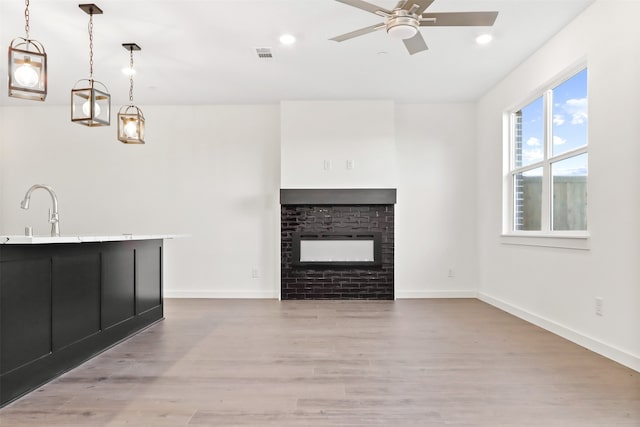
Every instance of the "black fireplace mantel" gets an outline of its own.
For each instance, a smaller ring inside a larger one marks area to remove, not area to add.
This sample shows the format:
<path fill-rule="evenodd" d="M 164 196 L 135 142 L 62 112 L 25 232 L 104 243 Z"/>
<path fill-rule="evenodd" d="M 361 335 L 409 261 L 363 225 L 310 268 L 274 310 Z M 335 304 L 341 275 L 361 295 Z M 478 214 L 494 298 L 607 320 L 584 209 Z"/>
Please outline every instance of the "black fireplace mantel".
<path fill-rule="evenodd" d="M 376 189 L 371 188 L 361 189 L 280 189 L 280 201 L 281 205 L 392 205 L 396 203 L 396 189 L 390 188 L 380 188 Z"/>

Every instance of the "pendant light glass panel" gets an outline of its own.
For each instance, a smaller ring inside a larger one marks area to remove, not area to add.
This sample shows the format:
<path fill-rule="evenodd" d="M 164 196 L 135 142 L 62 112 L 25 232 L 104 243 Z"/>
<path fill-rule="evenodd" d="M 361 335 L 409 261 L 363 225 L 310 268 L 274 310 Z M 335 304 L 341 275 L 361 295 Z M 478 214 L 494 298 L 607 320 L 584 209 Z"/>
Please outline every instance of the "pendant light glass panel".
<path fill-rule="evenodd" d="M 45 100 L 47 93 L 46 77 L 47 57 L 41 44 L 35 41 L 20 38 L 13 40 L 9 49 L 9 62 L 8 66 L 9 72 L 9 96 L 24 99 L 41 101 Z"/>
<path fill-rule="evenodd" d="M 25 0 L 25 30 L 26 36 L 13 39 L 9 47 L 8 54 L 8 95 L 12 97 L 30 100 L 44 101 L 47 95 L 47 56 L 44 48 L 42 44 L 35 40 L 30 39 L 29 0 Z"/>
<path fill-rule="evenodd" d="M 124 143 L 131 144 L 144 144 L 145 130 L 145 119 L 141 110 L 135 106 L 123 106 L 118 114 L 118 140 Z"/>
<path fill-rule="evenodd" d="M 72 115 L 71 120 L 77 123 L 92 127 L 97 126 L 110 126 L 110 112 L 111 100 L 107 89 L 102 83 L 92 80 L 80 80 L 73 88 L 71 94 Z M 96 85 L 100 85 L 104 90 L 96 88 Z"/>

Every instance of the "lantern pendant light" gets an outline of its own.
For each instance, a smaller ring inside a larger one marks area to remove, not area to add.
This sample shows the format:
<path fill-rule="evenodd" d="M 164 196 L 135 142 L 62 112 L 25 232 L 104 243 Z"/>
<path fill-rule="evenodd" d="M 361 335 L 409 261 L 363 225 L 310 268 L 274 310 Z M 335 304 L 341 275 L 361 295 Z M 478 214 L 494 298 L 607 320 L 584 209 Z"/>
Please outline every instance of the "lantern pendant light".
<path fill-rule="evenodd" d="M 89 35 L 90 61 L 90 78 L 77 81 L 71 92 L 71 121 L 73 122 L 92 127 L 97 126 L 110 126 L 110 114 L 111 98 L 107 88 L 103 83 L 93 79 L 93 14 L 103 14 L 103 11 L 94 4 L 81 4 L 78 6 L 90 16 L 88 31 Z"/>
<path fill-rule="evenodd" d="M 133 104 L 133 76 L 134 72 L 133 65 L 133 52 L 142 50 L 136 43 L 124 43 L 123 47 L 130 52 L 130 81 L 129 100 L 130 104 L 121 108 L 118 114 L 118 140 L 126 144 L 144 144 L 145 120 L 143 113 L 138 107 Z"/>
<path fill-rule="evenodd" d="M 29 0 L 25 0 L 25 28 L 26 38 L 14 38 L 10 45 L 8 55 L 8 96 L 12 97 L 30 100 L 44 101 L 47 94 L 47 57 L 44 47 L 38 41 L 30 39 L 29 33 L 30 29 Z"/>

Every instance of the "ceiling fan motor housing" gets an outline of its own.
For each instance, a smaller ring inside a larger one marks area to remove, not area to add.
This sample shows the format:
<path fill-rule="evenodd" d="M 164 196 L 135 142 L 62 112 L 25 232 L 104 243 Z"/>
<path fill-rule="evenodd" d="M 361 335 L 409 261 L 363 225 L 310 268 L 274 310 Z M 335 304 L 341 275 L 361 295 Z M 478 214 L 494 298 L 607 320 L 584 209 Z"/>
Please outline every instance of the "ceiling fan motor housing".
<path fill-rule="evenodd" d="M 408 39 L 413 37 L 418 32 L 419 24 L 419 18 L 414 14 L 402 9 L 397 9 L 393 11 L 393 15 L 386 21 L 386 30 L 388 35 L 394 38 L 403 39 Z"/>

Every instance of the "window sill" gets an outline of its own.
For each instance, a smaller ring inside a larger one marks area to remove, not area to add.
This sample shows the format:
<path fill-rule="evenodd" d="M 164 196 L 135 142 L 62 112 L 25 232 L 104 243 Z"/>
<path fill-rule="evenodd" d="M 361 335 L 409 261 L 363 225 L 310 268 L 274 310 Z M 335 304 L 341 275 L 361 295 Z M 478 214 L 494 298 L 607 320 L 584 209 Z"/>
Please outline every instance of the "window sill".
<path fill-rule="evenodd" d="M 501 235 L 501 244 L 531 246 L 585 250 L 590 250 L 590 235 L 585 232 L 580 232 L 575 234 L 563 234 L 557 235 L 553 234 L 515 233 Z"/>

